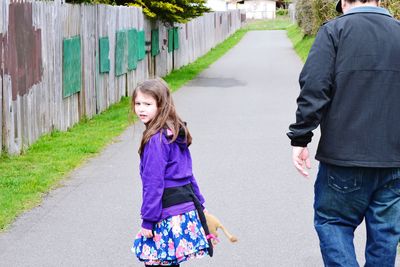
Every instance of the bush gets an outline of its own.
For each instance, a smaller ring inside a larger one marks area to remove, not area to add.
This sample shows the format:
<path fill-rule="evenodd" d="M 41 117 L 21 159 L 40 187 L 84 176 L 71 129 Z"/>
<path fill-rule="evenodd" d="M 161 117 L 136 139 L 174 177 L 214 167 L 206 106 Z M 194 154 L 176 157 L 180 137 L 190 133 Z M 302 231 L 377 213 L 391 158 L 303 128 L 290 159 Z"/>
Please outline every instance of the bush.
<path fill-rule="evenodd" d="M 381 6 L 387 8 L 390 12 L 395 18 L 400 19 L 400 0 L 386 0 L 381 2 Z"/>
<path fill-rule="evenodd" d="M 312 3 L 314 17 L 313 26 L 313 32 L 316 33 L 322 24 L 338 16 L 339 15 L 335 8 L 336 4 L 336 0 L 313 0 Z"/>
<path fill-rule="evenodd" d="M 296 5 L 296 16 L 298 24 L 301 28 L 305 35 L 314 35 L 318 30 L 323 23 L 337 16 L 338 14 L 335 9 L 336 0 L 299 0 Z"/>
<path fill-rule="evenodd" d="M 313 23 L 313 16 L 312 1 L 310 0 L 298 0 L 296 4 L 296 16 L 297 22 L 300 27 L 303 31 L 305 35 L 311 35 L 314 33 L 313 28 L 314 30 Z"/>
<path fill-rule="evenodd" d="M 298 0 L 296 4 L 296 17 L 298 24 L 302 30 L 305 35 L 312 35 L 316 34 L 318 30 L 323 23 L 332 19 L 339 15 L 335 10 L 336 0 Z M 395 18 L 400 19 L 400 0 L 385 0 L 381 2 L 381 6 L 388 9 Z"/>
<path fill-rule="evenodd" d="M 118 3 L 126 3 L 127 5 L 134 6 L 142 7 L 144 13 L 149 19 L 154 20 L 158 20 L 170 25 L 173 25 L 174 22 L 185 23 L 196 17 L 201 16 L 205 13 L 209 12 L 212 10 L 206 6 L 206 0 L 166 0 L 162 1 L 144 0 L 114 0 Z"/>
<path fill-rule="evenodd" d="M 280 8 L 276 10 L 276 16 L 284 16 L 288 15 L 288 9 Z"/>

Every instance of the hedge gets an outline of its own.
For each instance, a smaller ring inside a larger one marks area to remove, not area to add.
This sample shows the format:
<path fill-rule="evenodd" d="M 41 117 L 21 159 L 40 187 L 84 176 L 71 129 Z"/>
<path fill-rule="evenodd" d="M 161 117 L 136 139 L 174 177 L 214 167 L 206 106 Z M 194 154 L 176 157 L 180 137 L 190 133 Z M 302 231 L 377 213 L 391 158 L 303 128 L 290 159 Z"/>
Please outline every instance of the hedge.
<path fill-rule="evenodd" d="M 296 19 L 298 24 L 301 28 L 305 35 L 315 35 L 321 25 L 325 22 L 334 18 L 339 15 L 335 10 L 336 0 L 298 0 L 296 4 Z M 400 19 L 400 0 L 381 0 L 381 6 L 387 8 L 390 12 L 395 18 Z"/>

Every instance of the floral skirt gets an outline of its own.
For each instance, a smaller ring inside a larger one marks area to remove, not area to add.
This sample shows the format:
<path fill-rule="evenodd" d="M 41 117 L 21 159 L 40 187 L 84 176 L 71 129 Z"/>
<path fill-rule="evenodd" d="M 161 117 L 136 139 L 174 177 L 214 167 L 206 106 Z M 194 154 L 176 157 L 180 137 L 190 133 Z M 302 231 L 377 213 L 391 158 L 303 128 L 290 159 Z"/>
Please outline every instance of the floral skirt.
<path fill-rule="evenodd" d="M 139 260 L 145 262 L 146 265 L 161 265 L 165 266 L 178 264 L 189 259 L 202 257 L 208 254 L 207 248 L 209 247 L 204 230 L 199 219 L 197 211 L 193 210 L 185 213 L 167 218 L 155 225 L 153 229 L 153 238 L 147 238 L 138 233 L 131 251 L 134 252 Z"/>

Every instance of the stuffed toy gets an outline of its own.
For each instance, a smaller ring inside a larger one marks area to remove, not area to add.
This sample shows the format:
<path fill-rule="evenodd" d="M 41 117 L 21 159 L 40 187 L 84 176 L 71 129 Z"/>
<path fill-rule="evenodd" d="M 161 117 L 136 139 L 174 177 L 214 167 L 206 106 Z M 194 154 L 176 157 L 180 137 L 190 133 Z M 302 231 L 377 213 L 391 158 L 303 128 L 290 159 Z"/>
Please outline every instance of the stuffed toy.
<path fill-rule="evenodd" d="M 211 235 L 213 235 L 211 240 L 213 244 L 214 245 L 215 245 L 219 242 L 218 238 L 218 234 L 217 232 L 218 228 L 221 228 L 224 233 L 231 242 L 237 242 L 238 240 L 236 237 L 229 233 L 221 223 L 218 218 L 208 212 L 206 212 L 205 215 L 207 223 L 208 228 Z"/>

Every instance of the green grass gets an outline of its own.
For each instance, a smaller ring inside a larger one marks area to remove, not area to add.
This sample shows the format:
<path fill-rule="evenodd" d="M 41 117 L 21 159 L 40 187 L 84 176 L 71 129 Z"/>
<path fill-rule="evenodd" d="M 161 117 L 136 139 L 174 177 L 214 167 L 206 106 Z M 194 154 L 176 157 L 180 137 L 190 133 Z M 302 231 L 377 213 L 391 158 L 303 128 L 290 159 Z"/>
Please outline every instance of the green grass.
<path fill-rule="evenodd" d="M 291 24 L 287 29 L 287 33 L 289 38 L 292 42 L 295 50 L 304 63 L 307 58 L 308 54 L 315 39 L 315 36 L 306 36 L 302 33 L 301 28 L 294 24 Z"/>
<path fill-rule="evenodd" d="M 2 156 L 0 159 L 0 229 L 4 229 L 8 225 L 22 212 L 35 206 L 41 201 L 42 195 L 56 186 L 58 181 L 72 170 L 78 166 L 88 158 L 96 154 L 115 137 L 119 135 L 128 125 L 132 119 L 129 119 L 129 98 L 124 98 L 121 102 L 112 106 L 106 111 L 96 116 L 90 120 L 84 120 L 65 132 L 56 131 L 42 137 L 20 156 Z"/>
<path fill-rule="evenodd" d="M 288 16 L 280 16 L 275 19 L 261 20 L 251 20 L 246 23 L 243 27 L 244 30 L 284 30 L 289 26 L 291 25 L 291 22 Z"/>

